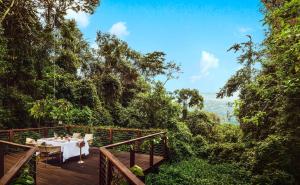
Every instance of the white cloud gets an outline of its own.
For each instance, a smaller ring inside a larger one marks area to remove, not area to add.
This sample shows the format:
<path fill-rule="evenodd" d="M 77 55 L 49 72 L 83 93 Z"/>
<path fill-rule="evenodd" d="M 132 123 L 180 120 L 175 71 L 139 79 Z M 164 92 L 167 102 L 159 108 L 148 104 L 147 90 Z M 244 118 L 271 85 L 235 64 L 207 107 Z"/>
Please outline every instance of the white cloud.
<path fill-rule="evenodd" d="M 129 31 L 128 30 L 125 22 L 118 22 L 114 24 L 113 24 L 109 31 L 111 35 L 112 34 L 115 35 L 119 37 L 123 37 L 129 35 Z"/>
<path fill-rule="evenodd" d="M 240 27 L 239 29 L 238 27 L 238 32 L 242 34 L 244 34 L 250 32 L 252 29 L 248 27 Z"/>
<path fill-rule="evenodd" d="M 88 26 L 89 22 L 89 14 L 84 12 L 76 12 L 72 10 L 67 10 L 67 13 L 66 18 L 69 19 L 75 19 L 75 20 L 79 26 L 84 28 Z"/>
<path fill-rule="evenodd" d="M 215 68 L 217 68 L 219 65 L 219 59 L 212 54 L 206 51 L 202 51 L 200 64 L 201 70 L 201 74 L 203 75 L 207 75 L 209 74 L 209 70 Z"/>
<path fill-rule="evenodd" d="M 219 59 L 213 54 L 206 51 L 202 51 L 201 55 L 200 66 L 200 73 L 199 75 L 195 75 L 190 77 L 191 82 L 195 82 L 208 75 L 210 70 L 218 67 L 219 65 Z"/>

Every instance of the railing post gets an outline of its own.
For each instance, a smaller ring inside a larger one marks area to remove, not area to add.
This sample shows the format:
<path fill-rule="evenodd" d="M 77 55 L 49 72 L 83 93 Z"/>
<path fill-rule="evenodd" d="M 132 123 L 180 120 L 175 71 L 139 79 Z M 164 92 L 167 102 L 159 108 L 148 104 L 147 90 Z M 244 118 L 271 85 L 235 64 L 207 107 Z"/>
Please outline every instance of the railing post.
<path fill-rule="evenodd" d="M 65 130 L 66 130 L 68 134 L 71 134 L 71 130 L 70 126 L 66 125 L 68 126 L 65 126 Z"/>
<path fill-rule="evenodd" d="M 4 144 L 0 143 L 0 178 L 2 178 L 4 174 Z"/>
<path fill-rule="evenodd" d="M 90 127 L 89 126 L 85 126 L 85 133 L 90 133 Z"/>
<path fill-rule="evenodd" d="M 43 132 L 44 138 L 48 138 L 48 128 L 43 128 Z"/>
<path fill-rule="evenodd" d="M 36 172 L 37 174 L 36 161 L 36 155 L 34 154 L 31 159 L 29 163 L 30 168 L 29 172 L 31 172 L 31 174 L 34 180 L 34 185 L 38 184 L 37 183 Z"/>
<path fill-rule="evenodd" d="M 140 147 L 141 143 L 142 142 L 138 141 L 137 144 L 136 152 L 137 150 L 139 152 L 140 151 Z M 142 135 L 140 130 L 138 130 L 136 134 L 138 139 L 139 138 L 142 136 Z"/>
<path fill-rule="evenodd" d="M 110 144 L 113 144 L 113 131 L 111 127 L 109 130 L 109 140 Z"/>
<path fill-rule="evenodd" d="M 105 185 L 104 182 L 104 178 L 102 181 L 101 174 L 102 176 L 102 171 L 105 166 L 102 166 L 102 157 L 103 159 L 102 153 L 103 152 L 99 151 L 99 185 Z"/>
<path fill-rule="evenodd" d="M 12 142 L 13 140 L 14 134 L 13 130 L 9 130 L 9 141 Z"/>
<path fill-rule="evenodd" d="M 166 134 L 164 134 L 162 139 L 163 139 L 164 154 L 164 158 L 167 159 L 168 159 L 169 153 L 168 149 L 167 138 Z"/>
<path fill-rule="evenodd" d="M 135 164 L 135 155 L 134 146 L 133 144 L 130 148 L 130 167 L 133 167 Z"/>
<path fill-rule="evenodd" d="M 112 179 L 112 172 L 113 168 L 112 170 L 112 164 L 110 160 L 108 160 L 107 167 L 107 185 L 111 185 Z"/>
<path fill-rule="evenodd" d="M 150 140 L 150 167 L 153 167 L 154 162 L 153 158 L 154 160 L 154 144 L 153 140 Z"/>

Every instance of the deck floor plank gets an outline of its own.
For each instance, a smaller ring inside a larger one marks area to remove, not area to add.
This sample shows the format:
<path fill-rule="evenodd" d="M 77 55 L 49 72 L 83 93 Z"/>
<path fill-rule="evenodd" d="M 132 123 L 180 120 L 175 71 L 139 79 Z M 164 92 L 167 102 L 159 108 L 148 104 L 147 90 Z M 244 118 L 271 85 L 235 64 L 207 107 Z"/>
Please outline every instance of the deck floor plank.
<path fill-rule="evenodd" d="M 85 163 L 83 164 L 77 164 L 78 158 L 74 158 L 67 162 L 63 164 L 52 163 L 45 165 L 45 162 L 39 162 L 37 166 L 37 185 L 97 185 L 100 183 L 98 182 L 99 178 L 98 175 L 99 171 L 98 167 L 99 163 L 99 155 L 96 153 L 92 153 L 84 159 Z M 136 164 L 141 167 L 145 171 L 149 169 L 150 165 L 149 164 L 149 155 L 145 154 L 136 154 L 135 157 Z M 5 168 L 6 172 L 17 160 L 19 160 L 22 155 L 14 154 L 12 155 L 5 155 Z M 129 167 L 130 162 L 129 157 L 129 152 L 119 152 L 114 154 L 125 166 Z M 160 163 L 164 158 L 160 156 L 154 156 L 154 164 Z"/>

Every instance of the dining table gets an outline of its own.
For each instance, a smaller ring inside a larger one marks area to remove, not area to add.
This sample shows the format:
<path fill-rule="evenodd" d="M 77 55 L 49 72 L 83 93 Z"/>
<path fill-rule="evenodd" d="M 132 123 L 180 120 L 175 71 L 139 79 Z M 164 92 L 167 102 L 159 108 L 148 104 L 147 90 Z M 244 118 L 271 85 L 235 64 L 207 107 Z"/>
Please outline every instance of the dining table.
<path fill-rule="evenodd" d="M 37 140 L 37 143 L 40 144 L 45 143 L 43 144 L 55 146 L 59 146 L 61 147 L 62 155 L 63 162 L 67 161 L 66 160 L 80 155 L 80 149 L 81 147 L 81 154 L 84 155 L 89 155 L 89 145 L 87 141 L 83 139 L 71 138 L 42 138 Z M 80 147 L 78 146 L 80 146 L 79 143 L 84 141 L 85 143 L 86 144 Z"/>

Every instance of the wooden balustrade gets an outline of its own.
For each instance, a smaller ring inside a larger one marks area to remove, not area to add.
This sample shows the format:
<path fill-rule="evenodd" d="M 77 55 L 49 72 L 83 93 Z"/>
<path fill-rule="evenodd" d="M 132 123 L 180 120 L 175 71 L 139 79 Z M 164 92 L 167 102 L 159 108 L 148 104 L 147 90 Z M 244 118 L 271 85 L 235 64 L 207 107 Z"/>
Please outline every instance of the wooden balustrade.
<path fill-rule="evenodd" d="M 0 176 L 4 175 L 1 180 L 3 184 L 10 182 L 13 177 L 18 173 L 24 164 L 28 163 L 29 159 L 34 159 L 30 161 L 35 161 L 34 156 L 35 148 L 9 142 L 16 141 L 21 141 L 16 137 L 23 137 L 22 142 L 27 135 L 21 135 L 26 132 L 36 132 L 42 137 L 51 137 L 53 132 L 60 131 L 64 133 L 80 132 L 88 133 L 92 131 L 94 134 L 98 134 L 98 139 L 102 142 L 100 146 L 104 146 L 99 149 L 99 185 L 110 185 L 113 179 L 115 170 L 118 170 L 118 174 L 120 174 L 132 185 L 144 185 L 144 182 L 133 174 L 128 167 L 134 166 L 139 162 L 137 157 L 145 150 L 145 142 L 146 144 L 147 152 L 143 155 L 148 157 L 145 158 L 150 169 L 154 167 L 155 165 L 168 158 L 168 152 L 166 132 L 159 130 L 146 130 L 122 128 L 106 128 L 98 127 L 76 126 L 69 125 L 71 126 L 46 127 L 40 128 L 14 129 L 8 130 L 0 130 L 0 137 L 8 142 L 1 141 L 0 144 L 12 144 L 16 147 L 27 147 L 28 149 L 24 158 L 17 162 L 17 163 L 9 173 L 4 174 L 4 154 L 0 148 Z M 125 151 L 129 154 L 129 165 L 127 166 L 119 161 L 118 157 L 110 151 L 115 148 L 122 147 L 126 148 L 126 146 L 131 148 Z M 154 139 L 159 139 L 160 143 L 154 142 Z M 160 162 L 157 162 L 157 158 L 154 157 L 160 157 Z M 30 167 L 36 168 L 34 163 Z"/>
<path fill-rule="evenodd" d="M 144 182 L 142 181 L 138 178 L 122 163 L 115 157 L 113 153 L 108 150 L 110 149 L 114 149 L 114 148 L 126 145 L 131 145 L 129 153 L 130 161 L 129 167 L 133 167 L 136 163 L 136 159 L 135 157 L 136 153 L 135 146 L 140 146 L 135 144 L 137 144 L 137 143 L 141 144 L 142 141 L 148 140 L 150 141 L 149 150 L 149 166 L 152 167 L 154 166 L 154 147 L 155 143 L 154 143 L 153 139 L 158 137 L 162 139 L 164 149 L 162 150 L 167 153 L 167 141 L 166 132 L 160 132 L 158 133 L 152 134 L 129 140 L 116 143 L 106 146 L 100 148 L 100 162 L 99 179 L 100 185 L 110 185 L 112 180 L 113 172 L 113 168 L 115 167 L 122 175 L 128 182 L 129 184 L 134 185 L 144 185 Z M 164 152 L 163 156 L 166 160 L 168 154 Z M 105 166 L 103 160 L 107 160 L 106 161 L 107 166 Z"/>
<path fill-rule="evenodd" d="M 5 141 L 0 141 L 0 162 L 1 160 L 0 167 L 0 184 L 3 185 L 7 185 L 11 183 L 14 179 L 21 171 L 26 164 L 31 163 L 29 171 L 33 171 L 32 176 L 34 180 L 35 185 L 36 183 L 36 166 L 35 153 L 37 150 L 37 148 L 19 144 L 14 143 Z M 4 172 L 5 153 L 6 153 L 4 148 L 7 147 L 5 146 L 10 147 L 23 149 L 26 151 L 16 163 L 5 173 Z"/>

